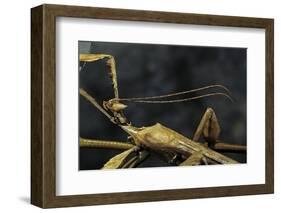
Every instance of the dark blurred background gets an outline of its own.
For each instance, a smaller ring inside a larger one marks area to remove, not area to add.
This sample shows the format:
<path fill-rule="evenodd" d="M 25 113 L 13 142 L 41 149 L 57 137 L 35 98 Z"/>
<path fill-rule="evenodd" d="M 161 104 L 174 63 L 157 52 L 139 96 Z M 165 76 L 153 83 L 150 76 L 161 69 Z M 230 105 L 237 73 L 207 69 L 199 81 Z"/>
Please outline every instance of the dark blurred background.
<path fill-rule="evenodd" d="M 215 111 L 221 127 L 221 134 L 220 139 L 227 143 L 240 144 L 246 145 L 246 56 L 247 50 L 243 48 L 234 48 L 212 47 L 165 45 L 98 42 L 79 41 L 79 53 L 98 53 L 109 54 L 115 56 L 120 97 L 142 97 L 166 94 L 200 87 L 213 84 L 222 84 L 230 90 L 234 101 L 233 103 L 224 97 L 220 96 L 209 97 L 188 102 L 168 104 L 152 104 L 130 103 L 125 112 L 127 118 L 137 127 L 153 125 L 158 122 L 192 139 L 192 137 L 207 107 L 212 107 Z M 127 141 L 127 134 L 118 127 L 113 125 L 110 121 L 80 95 L 79 100 L 79 125 L 80 137 L 93 139 Z M 79 85 L 100 102 L 113 98 L 113 92 L 110 80 L 107 73 L 105 61 L 101 60 L 93 63 L 86 63 L 80 62 L 79 73 Z M 80 148 L 79 159 L 79 170 L 99 169 L 112 157 L 121 151 L 87 148 Z M 152 154 L 149 159 L 138 167 L 170 166 L 165 162 Z M 242 163 L 246 163 L 246 154 L 222 153 Z"/>

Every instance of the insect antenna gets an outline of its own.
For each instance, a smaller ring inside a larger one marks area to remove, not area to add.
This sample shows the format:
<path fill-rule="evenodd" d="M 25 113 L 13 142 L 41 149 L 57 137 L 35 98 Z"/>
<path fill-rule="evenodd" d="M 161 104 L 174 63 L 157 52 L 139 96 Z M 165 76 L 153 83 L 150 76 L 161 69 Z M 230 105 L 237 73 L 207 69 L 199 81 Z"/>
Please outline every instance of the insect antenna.
<path fill-rule="evenodd" d="M 124 98 L 120 98 L 116 100 L 122 101 L 126 101 L 138 103 L 153 103 L 157 104 L 162 103 L 174 103 L 185 102 L 211 96 L 222 96 L 226 97 L 233 102 L 233 100 L 230 95 L 230 91 L 224 86 L 219 84 L 214 84 L 216 85 L 211 85 L 202 87 L 195 89 L 179 92 L 163 95 L 156 96 L 142 97 Z M 212 89 L 210 88 L 219 88 L 223 89 L 223 92 L 216 92 L 204 94 L 186 98 L 182 98 L 169 100 L 156 100 L 159 99 L 178 96 L 196 92 L 208 89 Z"/>
<path fill-rule="evenodd" d="M 159 104 L 174 103 L 185 102 L 202 98 L 206 97 L 215 96 L 222 96 L 227 97 L 232 103 L 233 101 L 233 100 L 228 94 L 224 93 L 220 93 L 216 92 L 217 93 L 210 93 L 202 95 L 194 96 L 194 97 L 178 99 L 168 100 L 130 100 L 128 99 L 124 101 L 129 101 L 137 103 L 144 103 Z"/>

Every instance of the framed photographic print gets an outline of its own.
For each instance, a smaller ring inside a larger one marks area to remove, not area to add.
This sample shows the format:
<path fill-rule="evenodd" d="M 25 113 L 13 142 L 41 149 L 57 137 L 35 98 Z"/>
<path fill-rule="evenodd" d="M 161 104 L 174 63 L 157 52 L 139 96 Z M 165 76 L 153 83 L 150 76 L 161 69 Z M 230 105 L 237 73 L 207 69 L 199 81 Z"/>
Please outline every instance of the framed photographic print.
<path fill-rule="evenodd" d="M 31 203 L 42 208 L 183 199 L 273 193 L 274 189 L 273 111 L 274 105 L 273 92 L 273 29 L 273 19 L 192 14 L 56 5 L 42 5 L 31 9 L 31 49 L 32 103 L 31 180 Z"/>

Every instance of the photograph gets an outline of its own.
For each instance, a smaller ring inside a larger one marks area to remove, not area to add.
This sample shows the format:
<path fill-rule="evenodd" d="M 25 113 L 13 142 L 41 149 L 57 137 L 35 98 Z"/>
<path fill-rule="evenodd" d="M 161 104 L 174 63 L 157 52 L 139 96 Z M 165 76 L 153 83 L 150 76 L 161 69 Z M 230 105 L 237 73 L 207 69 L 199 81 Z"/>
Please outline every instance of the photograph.
<path fill-rule="evenodd" d="M 44 4 L 31 8 L 31 151 L 31 184 L 30 191 L 32 204 L 42 208 L 50 208 L 193 199 L 264 194 L 274 194 L 274 19 L 257 16 L 245 16 L 239 13 L 220 15 L 212 12 L 208 13 L 151 10 L 65 5 Z"/>
<path fill-rule="evenodd" d="M 236 164 L 247 163 L 247 54 L 247 48 L 229 47 L 198 46 L 140 43 L 126 43 L 95 41 L 78 41 L 79 77 L 79 87 L 77 93 L 79 100 L 79 141 L 79 170 L 164 167 L 173 166 L 193 166 L 225 164 Z"/>

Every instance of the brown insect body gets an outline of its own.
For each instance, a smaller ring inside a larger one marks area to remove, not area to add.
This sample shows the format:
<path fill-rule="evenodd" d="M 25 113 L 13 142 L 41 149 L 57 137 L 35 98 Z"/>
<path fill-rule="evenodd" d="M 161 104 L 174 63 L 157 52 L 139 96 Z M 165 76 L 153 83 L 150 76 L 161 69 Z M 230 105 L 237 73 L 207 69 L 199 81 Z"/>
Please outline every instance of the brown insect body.
<path fill-rule="evenodd" d="M 193 141 L 190 139 L 167 127 L 166 127 L 159 123 L 155 124 L 155 125 L 148 127 L 137 128 L 132 126 L 121 126 L 121 128 L 125 130 L 128 134 L 132 136 L 137 146 L 143 146 L 149 148 L 153 150 L 159 150 L 176 154 L 183 154 L 186 158 L 195 153 L 200 152 L 205 157 L 220 164 L 232 164 L 238 162 L 210 149 L 198 143 Z"/>

